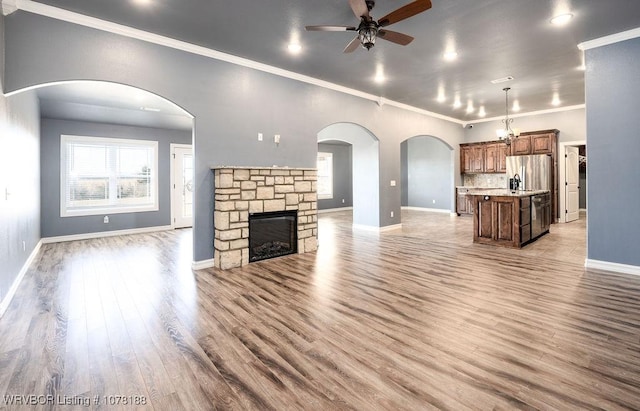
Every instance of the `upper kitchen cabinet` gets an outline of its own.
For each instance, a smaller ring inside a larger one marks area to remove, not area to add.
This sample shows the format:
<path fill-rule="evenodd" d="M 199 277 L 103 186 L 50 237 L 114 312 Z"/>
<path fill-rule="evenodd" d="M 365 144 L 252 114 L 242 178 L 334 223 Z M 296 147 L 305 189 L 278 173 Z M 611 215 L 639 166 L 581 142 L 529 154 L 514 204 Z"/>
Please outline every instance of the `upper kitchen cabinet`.
<path fill-rule="evenodd" d="M 541 131 L 538 131 L 522 133 L 519 137 L 512 139 L 511 146 L 510 155 L 550 154 L 554 155 L 556 151 L 557 137 L 558 130 L 545 130 Z"/>
<path fill-rule="evenodd" d="M 461 166 L 461 173 L 502 173 L 506 172 L 506 157 L 508 153 L 508 148 L 504 142 L 495 142 L 460 144 Z"/>
<path fill-rule="evenodd" d="M 460 144 L 460 154 L 461 158 L 460 162 L 461 168 L 461 173 L 479 173 L 483 172 L 484 168 L 484 152 L 483 145 L 479 144 Z"/>

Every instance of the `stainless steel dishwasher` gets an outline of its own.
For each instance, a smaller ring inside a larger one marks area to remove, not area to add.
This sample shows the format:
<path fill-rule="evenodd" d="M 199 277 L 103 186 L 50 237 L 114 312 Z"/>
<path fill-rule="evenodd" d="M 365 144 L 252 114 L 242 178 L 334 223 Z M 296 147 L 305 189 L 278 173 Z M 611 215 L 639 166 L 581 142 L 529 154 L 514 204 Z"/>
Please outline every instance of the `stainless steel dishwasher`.
<path fill-rule="evenodd" d="M 535 195 L 531 197 L 531 239 L 535 238 L 542 234 L 544 230 L 544 208 L 545 194 L 541 194 L 539 195 Z"/>

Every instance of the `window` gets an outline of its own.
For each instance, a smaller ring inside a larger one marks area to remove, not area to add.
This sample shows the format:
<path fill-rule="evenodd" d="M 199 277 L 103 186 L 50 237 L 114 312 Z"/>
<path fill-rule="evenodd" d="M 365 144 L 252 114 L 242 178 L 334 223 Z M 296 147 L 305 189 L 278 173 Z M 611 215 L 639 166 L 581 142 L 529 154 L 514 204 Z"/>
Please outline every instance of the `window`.
<path fill-rule="evenodd" d="M 317 183 L 317 191 L 318 199 L 333 199 L 333 168 L 332 153 L 318 152 L 317 159 L 317 168 L 318 172 Z"/>
<path fill-rule="evenodd" d="M 150 141 L 61 135 L 61 217 L 133 212 L 158 211 L 158 141 Z"/>

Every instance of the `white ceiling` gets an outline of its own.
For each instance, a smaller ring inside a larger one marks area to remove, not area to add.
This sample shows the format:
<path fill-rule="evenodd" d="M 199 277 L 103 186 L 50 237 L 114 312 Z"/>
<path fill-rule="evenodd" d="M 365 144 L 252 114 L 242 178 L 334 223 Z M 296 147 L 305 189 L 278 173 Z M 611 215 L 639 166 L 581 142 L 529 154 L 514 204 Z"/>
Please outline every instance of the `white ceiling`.
<path fill-rule="evenodd" d="M 213 49 L 351 88 L 467 122 L 479 121 L 478 110 L 483 106 L 487 117 L 503 116 L 505 109 L 503 86 L 511 87 L 510 100 L 518 100 L 523 112 L 551 109 L 553 94 L 557 93 L 562 107 L 584 104 L 583 54 L 577 47 L 578 43 L 640 27 L 640 0 L 432 0 L 433 9 L 393 25 L 389 29 L 411 35 L 416 39 L 406 47 L 379 40 L 372 50 L 359 49 L 350 55 L 341 52 L 353 36 L 352 32 L 305 32 L 304 26 L 317 24 L 358 25 L 347 0 L 304 1 L 284 0 L 257 1 L 253 0 L 151 0 L 144 7 L 133 0 L 106 1 L 100 0 L 39 0 L 45 4 L 128 26 Z M 378 0 L 371 14 L 376 19 L 405 4 L 409 0 Z M 566 27 L 555 27 L 548 22 L 552 16 L 569 11 L 575 15 Z M 297 40 L 303 47 L 298 56 L 287 52 L 287 43 Z M 118 106 L 117 100 L 83 101 L 90 106 Z M 443 52 L 455 47 L 459 57 L 453 62 L 444 61 Z M 387 80 L 383 85 L 372 81 L 377 70 L 382 70 Z M 491 84 L 489 80 L 513 75 L 515 80 L 502 84 Z M 40 95 L 43 100 L 68 99 L 61 90 L 58 95 Z M 472 104 L 474 112 L 466 113 L 467 102 Z M 462 107 L 452 106 L 457 95 Z M 444 101 L 437 101 L 438 94 L 444 95 Z"/>

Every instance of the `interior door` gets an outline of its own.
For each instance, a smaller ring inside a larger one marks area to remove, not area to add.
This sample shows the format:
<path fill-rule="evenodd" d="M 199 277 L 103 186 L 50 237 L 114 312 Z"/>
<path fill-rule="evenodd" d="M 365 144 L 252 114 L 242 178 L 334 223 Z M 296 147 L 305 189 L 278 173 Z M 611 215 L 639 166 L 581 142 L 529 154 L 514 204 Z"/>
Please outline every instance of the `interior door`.
<path fill-rule="evenodd" d="M 565 174 L 566 178 L 565 191 L 565 203 L 566 209 L 565 218 L 565 222 L 576 221 L 579 217 L 579 156 L 577 147 L 565 147 Z"/>
<path fill-rule="evenodd" d="M 173 227 L 178 228 L 191 227 L 193 218 L 193 155 L 191 146 L 179 145 L 172 145 L 172 156 L 171 160 L 173 165 L 172 186 L 172 207 Z"/>

